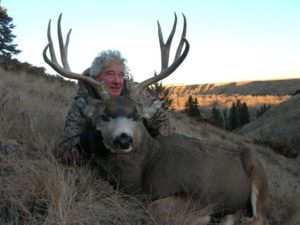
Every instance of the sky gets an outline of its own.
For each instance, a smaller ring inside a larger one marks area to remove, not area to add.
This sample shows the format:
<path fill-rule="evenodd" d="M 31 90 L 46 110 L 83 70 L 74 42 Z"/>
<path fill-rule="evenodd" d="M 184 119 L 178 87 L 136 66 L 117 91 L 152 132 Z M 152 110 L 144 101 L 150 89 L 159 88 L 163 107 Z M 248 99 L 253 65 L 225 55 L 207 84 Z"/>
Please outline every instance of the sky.
<path fill-rule="evenodd" d="M 186 37 L 190 44 L 190 51 L 185 61 L 176 71 L 163 81 L 164 84 L 191 84 L 280 79 L 300 78 L 300 0 L 170 0 L 116 0 L 112 1 L 104 0 L 1 0 L 1 6 L 7 9 L 8 15 L 13 18 L 14 29 L 13 34 L 17 36 L 13 41 L 22 52 L 15 57 L 22 62 L 26 62 L 39 67 L 45 67 L 48 73 L 57 74 L 43 61 L 42 52 L 47 42 L 47 29 L 49 18 L 52 22 L 52 39 L 57 46 L 56 24 L 59 14 L 63 12 L 62 23 L 62 29 L 65 36 L 71 27 L 72 31 L 68 53 L 69 64 L 73 72 L 80 73 L 90 66 L 95 56 L 104 49 L 119 49 L 128 62 L 129 68 L 135 80 L 140 82 L 152 76 L 156 72 L 160 72 L 160 51 L 157 30 L 157 21 L 160 21 L 165 41 L 170 32 L 174 21 L 174 11 L 178 18 L 177 29 L 171 49 L 170 61 L 171 63 L 181 35 L 183 24 L 182 12 L 187 18 L 187 32 Z"/>

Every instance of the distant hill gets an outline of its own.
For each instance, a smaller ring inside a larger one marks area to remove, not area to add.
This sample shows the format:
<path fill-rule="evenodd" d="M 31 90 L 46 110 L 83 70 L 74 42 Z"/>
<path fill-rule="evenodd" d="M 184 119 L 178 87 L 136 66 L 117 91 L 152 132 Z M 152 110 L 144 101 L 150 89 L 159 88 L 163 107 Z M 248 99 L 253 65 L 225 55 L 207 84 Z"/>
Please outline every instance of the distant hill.
<path fill-rule="evenodd" d="M 170 89 L 170 94 L 172 95 L 176 93 L 178 97 L 185 96 L 190 94 L 195 95 L 215 95 L 213 94 L 222 95 L 233 95 L 237 94 L 242 95 L 275 95 L 280 96 L 291 95 L 300 90 L 300 78 L 298 79 L 275 80 L 257 81 L 240 82 L 222 83 L 218 84 L 218 83 L 205 84 L 185 85 L 167 85 Z"/>
<path fill-rule="evenodd" d="M 212 108 L 212 106 L 216 106 L 220 108 L 227 108 L 231 107 L 232 103 L 238 100 L 245 102 L 252 112 L 253 114 L 256 110 L 256 109 L 264 104 L 269 105 L 276 105 L 289 99 L 294 94 L 300 91 L 300 79 L 289 79 L 285 80 L 254 81 L 242 82 L 221 83 L 186 85 L 166 85 L 169 89 L 169 94 L 172 99 L 174 99 L 173 108 L 177 110 L 183 110 L 189 95 L 197 98 L 200 107 L 204 110 Z"/>
<path fill-rule="evenodd" d="M 220 108 L 228 108 L 238 99 L 246 103 L 252 115 L 250 123 L 239 129 L 234 132 L 252 141 L 269 146 L 274 150 L 290 157 L 300 154 L 300 79 L 289 79 L 285 80 L 255 81 L 217 84 L 180 85 L 168 86 L 170 89 L 170 95 L 174 100 L 174 108 L 182 110 L 189 95 L 196 96 L 201 110 L 206 112 L 207 117 L 210 109 L 214 104 Z M 255 115 L 256 109 L 264 104 L 272 106 L 262 117 L 256 118 Z"/>
<path fill-rule="evenodd" d="M 209 116 L 211 107 L 216 106 L 222 109 L 231 107 L 233 102 L 239 100 L 246 103 L 249 109 L 251 121 L 243 127 L 233 132 L 250 140 L 270 147 L 274 150 L 289 157 L 294 157 L 300 154 L 300 79 L 287 79 L 285 80 L 251 81 L 247 82 L 236 82 L 216 84 L 174 85 L 168 85 L 170 97 L 174 100 L 173 107 L 177 110 L 183 110 L 189 95 L 197 98 L 200 109 L 204 116 Z M 272 107 L 262 117 L 256 118 L 255 115 L 257 109 L 264 104 Z"/>

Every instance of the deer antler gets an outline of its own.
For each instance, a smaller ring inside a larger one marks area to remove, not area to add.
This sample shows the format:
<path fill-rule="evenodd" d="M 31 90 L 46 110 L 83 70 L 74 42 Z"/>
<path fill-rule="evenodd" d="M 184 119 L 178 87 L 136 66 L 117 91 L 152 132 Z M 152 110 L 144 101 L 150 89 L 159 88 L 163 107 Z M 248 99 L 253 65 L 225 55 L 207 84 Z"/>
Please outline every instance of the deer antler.
<path fill-rule="evenodd" d="M 48 43 L 44 49 L 43 52 L 43 57 L 46 63 L 52 67 L 56 72 L 63 76 L 67 78 L 79 80 L 87 83 L 94 87 L 103 100 L 107 100 L 109 97 L 108 93 L 106 91 L 102 82 L 99 82 L 90 77 L 80 74 L 75 73 L 71 71 L 69 66 L 68 59 L 68 46 L 71 32 L 71 28 L 68 32 L 66 42 L 64 43 L 62 34 L 61 29 L 61 20 L 62 14 L 60 14 L 57 27 L 58 27 L 58 36 L 60 51 L 62 66 L 58 63 L 55 53 L 51 36 L 51 20 L 49 21 L 48 26 L 47 34 L 48 38 Z M 50 53 L 51 59 L 49 59 L 47 55 L 47 52 L 48 48 Z"/>
<path fill-rule="evenodd" d="M 179 67 L 186 57 L 189 51 L 189 42 L 185 39 L 186 33 L 186 19 L 183 14 L 184 21 L 184 25 L 181 39 L 179 44 L 177 48 L 176 54 L 173 63 L 168 67 L 169 59 L 169 55 L 171 44 L 176 30 L 177 20 L 177 16 L 174 12 L 175 18 L 172 30 L 170 34 L 166 43 L 164 43 L 161 28 L 158 21 L 158 31 L 160 44 L 161 54 L 161 72 L 157 75 L 146 80 L 137 85 L 134 90 L 130 93 L 130 97 L 137 102 L 140 93 L 150 85 L 155 83 L 167 77 L 172 73 Z M 87 83 L 94 87 L 103 100 L 107 100 L 109 96 L 102 82 L 99 82 L 90 77 L 80 74 L 75 73 L 71 71 L 68 62 L 68 47 L 71 31 L 68 32 L 66 42 L 64 43 L 61 30 L 61 20 L 62 14 L 60 14 L 58 21 L 58 36 L 62 66 L 58 62 L 55 53 L 51 36 L 51 20 L 49 21 L 47 34 L 48 38 L 48 43 L 43 51 L 43 57 L 46 63 L 49 65 L 57 72 L 61 75 L 67 78 L 79 80 Z M 50 53 L 51 59 L 48 58 L 47 53 L 48 48 Z M 185 46 L 183 53 L 182 54 L 183 43 Z"/>
<path fill-rule="evenodd" d="M 146 80 L 142 82 L 138 85 L 136 87 L 130 94 L 131 98 L 136 101 L 141 92 L 145 89 L 150 85 L 155 83 L 167 77 L 177 69 L 184 60 L 186 57 L 189 51 L 189 43 L 185 37 L 186 35 L 186 19 L 183 13 L 184 23 L 184 25 L 182 34 L 180 42 L 177 48 L 177 49 L 173 63 L 169 66 L 168 67 L 169 59 L 169 54 L 172 41 L 173 38 L 176 30 L 177 20 L 177 16 L 175 12 L 175 19 L 172 30 L 170 34 L 166 43 L 164 43 L 161 28 L 158 20 L 158 31 L 161 53 L 161 72 L 157 75 Z M 185 44 L 185 48 L 182 54 L 181 54 L 184 42 Z"/>

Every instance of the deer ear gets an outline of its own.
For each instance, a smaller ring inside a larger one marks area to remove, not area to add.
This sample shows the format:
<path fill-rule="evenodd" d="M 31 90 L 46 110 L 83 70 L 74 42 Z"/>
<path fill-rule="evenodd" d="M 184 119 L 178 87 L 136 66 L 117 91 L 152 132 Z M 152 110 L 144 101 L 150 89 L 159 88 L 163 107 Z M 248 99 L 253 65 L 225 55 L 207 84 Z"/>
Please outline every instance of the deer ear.
<path fill-rule="evenodd" d="M 87 119 L 92 121 L 92 123 L 95 119 L 98 113 L 101 103 L 101 102 L 97 100 L 98 101 L 94 100 L 95 101 L 85 99 L 85 98 L 79 96 L 80 97 L 76 96 L 78 97 L 75 97 L 75 103 L 79 110 L 79 111 L 83 117 L 84 116 Z"/>
<path fill-rule="evenodd" d="M 158 110 L 161 110 L 162 102 L 161 100 L 157 99 L 155 100 L 154 100 L 150 106 L 143 106 L 143 110 L 142 111 L 141 116 L 146 119 L 151 119 L 155 114 Z"/>

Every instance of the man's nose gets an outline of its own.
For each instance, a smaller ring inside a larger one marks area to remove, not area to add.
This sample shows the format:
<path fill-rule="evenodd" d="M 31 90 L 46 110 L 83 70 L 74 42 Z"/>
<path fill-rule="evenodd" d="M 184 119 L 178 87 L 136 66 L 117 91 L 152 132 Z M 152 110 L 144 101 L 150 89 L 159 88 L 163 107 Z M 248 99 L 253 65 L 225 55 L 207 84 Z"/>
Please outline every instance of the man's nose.
<path fill-rule="evenodd" d="M 122 80 L 118 75 L 114 75 L 113 78 L 113 82 L 118 83 L 122 81 Z"/>

